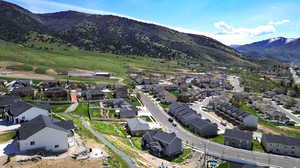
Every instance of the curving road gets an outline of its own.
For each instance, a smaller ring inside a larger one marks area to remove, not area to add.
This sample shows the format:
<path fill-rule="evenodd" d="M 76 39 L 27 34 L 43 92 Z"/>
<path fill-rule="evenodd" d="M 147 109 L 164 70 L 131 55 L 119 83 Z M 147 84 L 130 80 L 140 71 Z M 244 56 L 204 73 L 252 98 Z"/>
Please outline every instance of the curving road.
<path fill-rule="evenodd" d="M 186 143 L 190 144 L 201 151 L 205 151 L 209 155 L 217 157 L 225 160 L 230 161 L 247 164 L 267 166 L 275 167 L 290 168 L 300 168 L 300 159 L 289 157 L 264 153 L 249 151 L 230 147 L 212 142 L 197 136 L 187 131 L 183 128 L 177 123 L 177 127 L 172 126 L 172 125 L 168 120 L 169 116 L 157 103 L 153 102 L 151 98 L 141 93 L 141 100 L 151 113 L 154 117 L 161 125 L 165 129 L 171 132 L 175 132 L 177 136 L 183 140 Z"/>

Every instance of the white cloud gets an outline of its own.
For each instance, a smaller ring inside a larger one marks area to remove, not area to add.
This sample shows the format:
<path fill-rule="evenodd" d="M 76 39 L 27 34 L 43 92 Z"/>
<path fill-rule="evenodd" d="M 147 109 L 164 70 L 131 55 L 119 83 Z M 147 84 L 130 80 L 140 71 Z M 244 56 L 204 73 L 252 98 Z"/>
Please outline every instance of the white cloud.
<path fill-rule="evenodd" d="M 220 31 L 218 34 L 221 35 L 237 35 L 252 36 L 256 36 L 268 34 L 273 33 L 276 31 L 275 27 L 272 25 L 264 25 L 258 26 L 254 28 L 236 28 L 232 26 L 225 23 L 226 22 L 220 21 L 222 22 L 218 22 L 214 23 L 214 27 Z"/>
<path fill-rule="evenodd" d="M 283 24 L 288 23 L 291 21 L 287 19 L 283 19 L 285 20 L 274 21 L 270 21 L 269 24 L 272 25 L 279 25 Z"/>

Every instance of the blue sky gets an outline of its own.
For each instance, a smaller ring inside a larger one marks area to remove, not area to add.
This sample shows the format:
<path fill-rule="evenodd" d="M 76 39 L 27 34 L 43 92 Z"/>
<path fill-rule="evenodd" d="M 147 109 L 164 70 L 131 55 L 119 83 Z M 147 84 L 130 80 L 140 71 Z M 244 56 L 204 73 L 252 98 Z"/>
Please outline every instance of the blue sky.
<path fill-rule="evenodd" d="M 34 12 L 41 13 L 55 12 L 65 10 L 74 10 L 88 13 L 120 15 L 147 22 L 159 24 L 165 26 L 184 32 L 205 35 L 216 39 L 226 44 L 243 44 L 265 39 L 281 36 L 291 38 L 296 38 L 300 37 L 300 0 L 8 0 Z"/>

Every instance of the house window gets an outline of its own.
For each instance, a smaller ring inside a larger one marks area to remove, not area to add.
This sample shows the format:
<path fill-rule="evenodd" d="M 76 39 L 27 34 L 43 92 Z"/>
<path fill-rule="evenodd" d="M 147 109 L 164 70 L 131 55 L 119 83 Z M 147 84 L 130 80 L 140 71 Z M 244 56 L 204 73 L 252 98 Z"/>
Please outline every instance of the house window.
<path fill-rule="evenodd" d="M 31 145 L 35 145 L 35 141 L 31 141 L 30 144 Z"/>
<path fill-rule="evenodd" d="M 57 148 L 60 146 L 58 145 L 53 146 L 56 148 Z"/>

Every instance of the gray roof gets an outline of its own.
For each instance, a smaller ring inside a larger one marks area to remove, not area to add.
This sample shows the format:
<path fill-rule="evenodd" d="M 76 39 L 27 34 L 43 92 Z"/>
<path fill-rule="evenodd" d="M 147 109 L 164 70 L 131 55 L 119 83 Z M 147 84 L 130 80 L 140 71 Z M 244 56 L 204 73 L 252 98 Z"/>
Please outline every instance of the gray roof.
<path fill-rule="evenodd" d="M 72 121 L 69 121 L 65 122 L 52 119 L 51 118 L 47 116 L 40 115 L 30 121 L 25 123 L 22 123 L 17 135 L 19 140 L 24 140 L 38 132 L 46 127 L 51 128 L 62 131 L 68 133 L 68 131 L 74 128 L 75 128 Z"/>
<path fill-rule="evenodd" d="M 34 105 L 23 101 L 18 101 L 20 102 L 17 102 L 10 104 L 9 114 L 13 116 L 18 116 L 23 113 L 29 109 L 33 107 L 41 108 L 49 111 L 49 106 L 45 105 L 47 104 Z"/>
<path fill-rule="evenodd" d="M 0 106 L 6 106 L 12 104 L 16 102 L 21 101 L 21 98 L 18 96 L 0 96 Z"/>
<path fill-rule="evenodd" d="M 120 114 L 121 118 L 123 115 L 124 117 L 129 116 L 133 116 L 137 115 L 138 109 L 136 107 L 129 105 L 125 106 L 123 106 L 120 110 Z"/>
<path fill-rule="evenodd" d="M 296 146 L 300 147 L 300 138 L 291 137 L 279 135 L 269 134 L 263 134 L 262 140 L 263 138 L 264 142 L 271 143 L 275 143 L 282 144 L 290 146 Z"/>
<path fill-rule="evenodd" d="M 251 141 L 253 136 L 251 132 L 247 131 L 243 131 L 236 129 L 226 129 L 225 132 L 225 137 L 230 137 L 239 139 L 244 140 L 249 140 Z"/>
<path fill-rule="evenodd" d="M 210 122 L 210 121 L 199 118 L 201 117 L 196 117 L 198 118 L 195 118 L 189 121 L 188 125 L 196 128 L 201 129 L 208 127 L 213 127 L 217 128 L 217 125 L 213 123 Z"/>
<path fill-rule="evenodd" d="M 128 122 L 128 128 L 132 131 L 148 130 L 150 130 L 150 127 L 148 123 L 144 120 L 140 118 L 131 118 L 133 119 L 128 119 L 127 124 Z"/>
<path fill-rule="evenodd" d="M 34 107 L 33 105 L 26 102 L 20 101 L 21 102 L 17 102 L 10 105 L 9 114 L 13 116 L 18 116 L 26 111 L 31 108 Z"/>
<path fill-rule="evenodd" d="M 158 130 L 152 137 L 153 139 L 158 141 L 164 144 L 171 144 L 173 141 L 174 140 L 177 138 L 175 133 L 170 133 L 164 132 L 160 130 Z"/>

